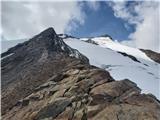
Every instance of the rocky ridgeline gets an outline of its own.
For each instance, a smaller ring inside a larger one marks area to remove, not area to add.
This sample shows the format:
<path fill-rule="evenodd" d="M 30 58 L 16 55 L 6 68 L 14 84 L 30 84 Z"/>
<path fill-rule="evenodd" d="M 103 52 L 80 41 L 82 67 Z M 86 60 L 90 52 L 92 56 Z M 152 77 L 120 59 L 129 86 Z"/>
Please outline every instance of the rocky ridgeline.
<path fill-rule="evenodd" d="M 89 65 L 88 59 L 77 51 L 65 45 L 62 40 L 55 34 L 54 30 L 50 28 L 50 29 L 42 33 L 28 41 L 22 44 L 18 47 L 12 48 L 6 54 L 15 53 L 12 55 L 7 57 L 2 60 L 2 115 L 3 120 L 158 120 L 160 117 L 160 103 L 153 95 L 145 94 L 141 94 L 141 91 L 136 84 L 127 79 L 119 81 L 115 81 L 108 72 L 102 69 Z M 79 53 L 71 57 L 70 53 Z M 55 45 L 55 39 L 58 44 Z M 67 52 L 64 50 L 70 50 Z"/>
<path fill-rule="evenodd" d="M 10 109 L 19 99 L 24 97 L 32 92 L 34 88 L 40 85 L 45 82 L 50 77 L 64 70 L 69 63 L 75 60 L 79 60 L 85 64 L 88 64 L 89 62 L 88 58 L 87 58 L 76 50 L 70 47 L 64 43 L 62 39 L 58 37 L 53 28 L 48 28 L 48 29 L 35 36 L 29 40 L 23 43 L 19 44 L 14 47 L 11 48 L 6 52 L 2 54 L 1 68 L 2 76 L 2 82 L 1 80 L 2 86 L 2 114 L 4 114 L 6 110 Z"/>
<path fill-rule="evenodd" d="M 91 66 L 87 66 L 75 61 L 67 65 L 69 69 L 51 77 L 43 84 L 35 88 L 32 93 L 22 99 L 18 100 L 17 102 L 3 117 L 4 120 L 43 120 L 41 119 L 50 120 L 54 120 L 52 119 L 61 120 L 108 120 L 147 120 L 145 119 L 152 120 L 158 120 L 160 116 L 160 103 L 151 95 L 140 94 L 140 90 L 136 84 L 126 79 L 121 81 L 114 81 L 108 72 L 98 68 Z"/>

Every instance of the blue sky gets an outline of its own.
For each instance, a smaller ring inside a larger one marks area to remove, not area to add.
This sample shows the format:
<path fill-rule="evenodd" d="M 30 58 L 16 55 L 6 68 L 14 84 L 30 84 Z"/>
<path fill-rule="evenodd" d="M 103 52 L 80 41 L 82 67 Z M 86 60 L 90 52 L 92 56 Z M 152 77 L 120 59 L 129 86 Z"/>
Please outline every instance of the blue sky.
<path fill-rule="evenodd" d="M 57 33 L 68 33 L 71 35 L 78 37 L 91 37 L 98 36 L 106 34 L 110 35 L 114 40 L 117 40 L 126 45 L 139 48 L 150 49 L 156 51 L 160 51 L 160 41 L 159 32 L 160 25 L 159 20 L 160 16 L 159 7 L 160 6 L 158 1 L 130 1 L 132 2 L 124 1 L 119 2 L 115 1 L 108 1 L 102 2 L 96 1 L 92 1 L 79 2 L 75 0 L 67 1 L 49 1 L 43 0 L 34 2 L 30 0 L 29 2 L 19 1 L 14 2 L 8 1 L 3 1 L 1 4 L 1 20 L 2 26 L 0 30 L 0 34 L 7 40 L 13 40 L 26 38 L 30 38 L 35 35 L 48 28 L 49 27 L 53 27 Z"/>
<path fill-rule="evenodd" d="M 110 6 L 105 2 L 98 2 L 99 6 L 97 10 L 92 9 L 88 6 L 86 2 L 83 2 L 83 4 L 82 8 L 86 15 L 85 16 L 85 21 L 83 25 L 80 25 L 75 29 L 72 30 L 68 33 L 74 36 L 81 37 L 90 37 L 97 36 L 105 34 L 111 35 L 113 39 L 122 40 L 127 40 L 130 33 L 134 32 L 135 27 L 134 26 L 134 25 L 129 24 L 124 20 L 120 18 L 115 17 L 114 12 Z"/>

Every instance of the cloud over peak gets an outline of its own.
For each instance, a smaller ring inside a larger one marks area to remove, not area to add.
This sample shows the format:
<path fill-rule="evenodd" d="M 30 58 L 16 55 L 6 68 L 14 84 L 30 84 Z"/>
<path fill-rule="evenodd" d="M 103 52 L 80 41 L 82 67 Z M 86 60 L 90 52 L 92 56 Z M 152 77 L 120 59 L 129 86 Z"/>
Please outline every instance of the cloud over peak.
<path fill-rule="evenodd" d="M 139 48 L 150 49 L 155 51 L 160 52 L 160 43 L 159 32 L 160 22 L 159 24 L 160 17 L 159 19 L 160 15 L 159 8 L 160 10 L 159 3 L 160 2 L 152 1 L 134 2 L 130 3 L 130 7 L 128 4 L 127 6 L 127 2 L 123 1 L 119 2 L 112 2 L 108 4 L 112 7 L 115 16 L 124 20 L 130 24 L 136 25 L 135 26 L 135 32 L 131 33 L 128 37 L 132 40 L 130 41 L 123 41 L 122 43 L 129 45 L 138 47 Z"/>
<path fill-rule="evenodd" d="M 2 7 L 1 13 L 2 17 L 2 34 L 9 39 L 16 39 L 20 38 L 29 37 L 32 35 L 34 35 L 50 26 L 54 27 L 57 33 L 63 33 L 67 27 L 70 22 L 74 25 L 83 24 L 84 22 L 84 16 L 83 12 L 77 2 L 72 1 L 68 2 L 50 2 L 52 1 L 44 2 L 30 2 L 23 2 L 25 1 L 19 2 L 21 1 L 13 2 L 7 1 L 1 3 Z M 68 27 L 68 31 L 72 29 L 72 27 Z"/>
<path fill-rule="evenodd" d="M 116 18 L 121 18 L 123 22 L 124 26 L 129 32 L 127 35 L 129 40 L 124 41 L 121 43 L 135 47 L 154 50 L 160 52 L 160 40 L 159 36 L 160 30 L 159 32 L 160 25 L 159 21 L 160 19 L 159 2 L 153 1 L 128 1 L 130 2 L 122 1 L 108 1 L 104 2 L 94 1 L 84 1 L 86 2 L 78 1 L 46 1 L 42 0 L 38 1 L 34 1 L 28 0 L 30 1 L 13 1 L 15 2 L 7 1 L 1 1 L 1 18 L 2 28 L 0 32 L 5 38 L 11 40 L 15 39 L 19 39 L 27 37 L 27 38 L 32 36 L 49 27 L 53 27 L 57 33 L 68 33 L 72 32 L 77 30 L 79 32 L 77 29 L 80 26 L 86 27 L 86 24 L 89 16 L 95 20 L 89 21 L 90 25 L 91 26 L 96 25 L 96 20 L 100 20 L 104 18 L 93 18 L 95 17 L 89 15 L 90 13 L 101 14 L 105 14 L 106 10 L 113 10 L 114 14 L 110 12 L 115 19 L 113 22 L 117 22 L 121 20 Z M 108 24 L 106 20 L 102 27 L 102 31 L 106 24 Z M 107 2 L 107 9 L 102 9 L 101 7 L 106 5 Z M 134 26 L 132 33 L 128 30 Z M 112 22 L 109 22 L 110 26 L 113 26 Z M 120 25 L 119 28 L 123 28 Z M 86 33 L 89 32 L 84 30 Z M 89 12 L 84 11 L 88 10 Z M 111 31 L 111 29 L 108 30 Z"/>

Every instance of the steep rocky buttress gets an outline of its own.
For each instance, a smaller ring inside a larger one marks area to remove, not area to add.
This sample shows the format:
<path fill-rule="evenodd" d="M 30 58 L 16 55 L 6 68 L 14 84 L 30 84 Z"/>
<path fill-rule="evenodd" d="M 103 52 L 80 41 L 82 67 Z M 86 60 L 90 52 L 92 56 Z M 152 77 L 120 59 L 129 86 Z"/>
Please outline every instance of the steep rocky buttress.
<path fill-rule="evenodd" d="M 114 80 L 107 71 L 90 65 L 88 59 L 76 50 L 71 48 L 64 43 L 62 39 L 58 37 L 53 28 L 50 28 L 29 40 L 10 49 L 6 52 L 2 54 L 2 116 L 3 120 L 158 120 L 160 117 L 160 102 L 154 96 L 147 94 L 141 94 L 141 91 L 136 84 L 127 79 L 119 81 Z"/>

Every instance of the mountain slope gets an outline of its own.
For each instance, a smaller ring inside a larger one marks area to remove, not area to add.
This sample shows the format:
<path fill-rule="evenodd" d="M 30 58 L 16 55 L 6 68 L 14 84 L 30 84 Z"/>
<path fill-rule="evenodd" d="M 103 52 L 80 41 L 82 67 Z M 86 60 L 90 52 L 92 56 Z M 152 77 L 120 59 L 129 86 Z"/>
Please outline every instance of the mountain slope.
<path fill-rule="evenodd" d="M 5 120 L 67 120 L 102 120 L 106 119 L 123 120 L 143 120 L 141 119 L 158 120 L 160 117 L 160 103 L 158 99 L 152 95 L 148 94 L 141 94 L 141 89 L 133 82 L 127 79 L 124 79 L 120 81 L 115 81 L 107 70 L 109 67 L 117 67 L 112 64 L 115 59 L 119 59 L 119 64 L 124 65 L 129 63 L 133 65 L 139 65 L 142 63 L 135 61 L 128 56 L 127 57 L 117 52 L 110 49 L 107 49 L 81 41 L 69 36 L 65 38 L 65 43 L 55 32 L 52 27 L 46 30 L 27 41 L 9 49 L 9 50 L 2 54 L 2 102 L 2 119 Z M 102 55 L 109 55 L 100 57 L 102 58 L 96 58 L 92 55 L 95 50 L 97 51 L 99 57 Z M 106 69 L 106 70 L 93 66 L 89 64 L 88 58 L 89 58 L 91 63 Z M 82 53 L 68 46 L 67 44 L 78 48 Z M 102 63 L 106 63 L 106 62 L 112 65 L 102 65 Z M 82 52 L 89 57 L 85 57 Z M 127 66 L 121 66 L 125 68 Z M 119 74 L 118 69 L 117 72 Z"/>
<path fill-rule="evenodd" d="M 160 80 L 158 70 L 159 72 L 159 64 L 153 61 L 148 57 L 141 51 L 135 48 L 131 48 L 112 41 L 111 39 L 103 37 L 99 37 L 101 38 L 96 38 L 90 39 L 98 44 L 98 45 L 93 44 L 85 42 L 83 42 L 89 39 L 86 39 L 88 38 L 79 40 L 80 39 L 70 38 L 64 39 L 65 43 L 67 44 L 75 49 L 79 50 L 80 52 L 89 58 L 91 64 L 99 67 L 105 69 L 110 72 L 111 75 L 117 80 L 125 79 L 126 78 L 131 80 L 137 84 L 142 90 L 142 92 L 147 93 L 151 93 L 155 95 L 155 96 L 159 98 L 159 82 Z M 137 60 L 133 60 L 133 58 L 135 59 Z"/>
<path fill-rule="evenodd" d="M 46 119 L 53 120 L 108 120 L 106 119 L 113 120 L 111 119 L 118 120 L 141 120 L 145 119 L 154 120 L 158 120 L 160 116 L 160 103 L 153 96 L 142 94 L 140 94 L 140 89 L 132 82 L 128 80 L 114 81 L 107 71 L 94 67 L 85 65 L 75 61 L 68 65 L 68 69 L 60 74 L 53 76 L 43 84 L 35 88 L 33 93 L 19 100 L 16 105 L 12 107 L 10 111 L 9 111 L 3 116 L 3 120 L 42 120 Z"/>
<path fill-rule="evenodd" d="M 29 40 L 23 43 L 19 44 L 14 47 L 10 48 L 7 52 L 2 53 L 1 69 L 2 77 L 1 75 L 2 81 L 1 80 L 2 88 L 2 113 L 3 113 L 8 109 L 14 105 L 20 99 L 33 92 L 33 88 L 34 88 L 45 82 L 50 77 L 62 71 L 67 68 L 68 63 L 72 62 L 76 59 L 86 64 L 88 64 L 88 59 L 76 50 L 75 50 L 71 48 L 63 42 L 61 38 L 59 38 L 53 29 L 54 28 L 49 28 L 38 35 Z"/>

